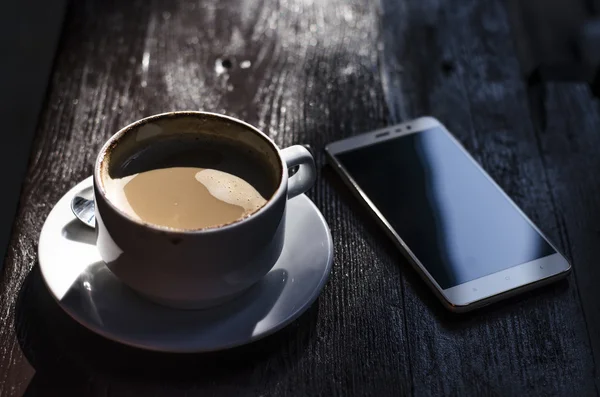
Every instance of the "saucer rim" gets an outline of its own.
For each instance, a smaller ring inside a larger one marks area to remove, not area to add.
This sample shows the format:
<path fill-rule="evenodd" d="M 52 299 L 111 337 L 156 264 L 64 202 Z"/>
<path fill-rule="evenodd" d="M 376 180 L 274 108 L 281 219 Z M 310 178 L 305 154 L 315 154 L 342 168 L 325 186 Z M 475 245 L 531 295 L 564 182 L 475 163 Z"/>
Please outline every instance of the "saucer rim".
<path fill-rule="evenodd" d="M 38 263 L 43 282 L 49 293 L 60 308 L 71 318 L 86 329 L 111 341 L 124 345 L 148 351 L 177 354 L 208 353 L 228 350 L 253 343 L 277 332 L 289 325 L 309 309 L 320 296 L 323 289 L 330 277 L 333 265 L 334 253 L 333 241 L 330 228 L 321 212 L 313 201 L 305 194 L 301 194 L 291 199 L 293 200 L 301 197 L 309 203 L 318 216 L 326 232 L 329 255 L 319 282 L 315 284 L 314 292 L 309 299 L 288 315 L 284 319 L 274 326 L 266 329 L 256 335 L 252 335 L 245 340 L 221 345 L 215 348 L 207 348 L 201 349 L 193 348 L 187 349 L 183 348 L 179 349 L 173 348 L 165 349 L 164 347 L 141 344 L 128 340 L 120 339 L 113 334 L 105 332 L 103 328 L 91 324 L 79 317 L 62 304 L 48 283 L 41 259 L 39 242 L 48 217 L 61 200 L 68 196 L 72 196 L 78 191 L 93 185 L 93 177 L 90 176 L 77 184 L 64 194 L 60 198 L 54 205 L 43 224 L 38 241 Z M 163 306 L 168 310 L 183 310 Z M 158 305 L 159 304 L 149 301 L 146 303 Z"/>

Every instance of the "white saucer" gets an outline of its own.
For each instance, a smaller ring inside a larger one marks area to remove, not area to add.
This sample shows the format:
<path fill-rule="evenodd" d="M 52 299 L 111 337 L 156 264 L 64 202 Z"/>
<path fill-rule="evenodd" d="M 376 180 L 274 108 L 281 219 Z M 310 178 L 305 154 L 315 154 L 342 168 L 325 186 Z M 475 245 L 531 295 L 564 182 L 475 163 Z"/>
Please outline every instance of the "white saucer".
<path fill-rule="evenodd" d="M 95 232 L 76 219 L 70 210 L 70 202 L 75 193 L 92 185 L 91 177 L 77 185 L 61 198 L 49 215 L 42 229 L 39 244 L 39 261 L 42 275 L 51 293 L 66 312 L 85 327 L 114 341 L 144 349 L 168 352 L 203 352 L 220 350 L 246 344 L 273 333 L 296 319 L 315 301 L 327 280 L 332 266 L 333 249 L 330 231 L 323 217 L 315 205 L 303 194 L 289 201 L 288 206 L 285 243 L 281 256 L 272 270 L 258 283 L 234 301 L 211 309 L 196 311 L 170 309 L 146 300 L 120 282 L 101 260 L 95 246 Z"/>

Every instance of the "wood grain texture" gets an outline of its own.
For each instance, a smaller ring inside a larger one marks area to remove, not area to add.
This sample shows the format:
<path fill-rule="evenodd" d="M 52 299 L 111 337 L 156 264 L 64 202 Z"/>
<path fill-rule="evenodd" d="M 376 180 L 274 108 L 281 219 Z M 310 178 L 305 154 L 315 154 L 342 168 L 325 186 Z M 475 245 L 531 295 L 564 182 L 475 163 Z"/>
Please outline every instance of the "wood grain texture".
<path fill-rule="evenodd" d="M 570 246 L 559 217 L 560 210 L 553 197 L 551 184 L 568 185 L 570 179 L 550 180 L 546 170 L 546 159 L 541 155 L 536 134 L 529 118 L 524 90 L 504 9 L 501 2 L 462 2 L 459 8 L 442 1 L 405 7 L 394 16 L 389 14 L 397 10 L 390 5 L 387 18 L 399 20 L 400 14 L 411 16 L 407 24 L 396 24 L 396 29 L 385 32 L 386 42 L 391 47 L 385 62 L 390 65 L 411 65 L 410 73 L 390 73 L 390 84 L 412 94 L 410 100 L 392 98 L 388 101 L 405 120 L 422 114 L 431 114 L 443 120 L 495 179 L 545 233 L 571 256 Z M 590 343 L 595 336 L 587 333 L 576 284 L 572 278 L 567 286 L 558 285 L 498 307 L 495 311 L 485 310 L 469 319 L 466 324 L 449 326 L 432 318 L 418 317 L 408 335 L 422 335 L 410 345 L 417 347 L 412 356 L 416 358 L 415 373 L 435 371 L 437 382 L 426 379 L 416 388 L 424 395 L 447 394 L 480 394 L 519 395 L 535 393 L 565 395 L 597 394 L 597 374 Z M 415 311 L 423 304 L 417 299 Z M 423 45 L 406 47 L 409 42 Z M 573 117 L 569 114 L 561 115 L 565 118 Z"/>
<path fill-rule="evenodd" d="M 556 86 L 551 88 L 549 132 L 536 133 L 531 123 L 504 7 L 500 1 L 331 0 L 326 2 L 306 0 L 232 0 L 125 2 L 91 0 L 71 3 L 45 109 L 40 121 L 0 286 L 0 395 L 7 395 L 288 395 L 365 396 L 439 395 L 597 395 L 600 321 L 597 285 L 600 281 L 594 258 L 598 256 L 599 193 L 595 176 L 598 110 L 583 89 Z M 43 221 L 56 201 L 70 187 L 91 173 L 94 158 L 102 143 L 120 127 L 150 114 L 182 109 L 202 109 L 240 117 L 266 131 L 281 147 L 301 142 L 313 146 L 319 167 L 324 165 L 322 149 L 327 142 L 427 113 L 437 117 L 447 125 L 524 210 L 573 260 L 575 271 L 570 279 L 463 317 L 447 314 L 383 234 L 325 166 L 310 196 L 328 220 L 335 242 L 334 270 L 320 298 L 306 314 L 276 335 L 246 347 L 212 355 L 173 355 L 144 352 L 112 343 L 82 328 L 61 311 L 45 289 L 36 264 L 37 241 Z M 232 67 L 221 68 L 226 59 Z"/>

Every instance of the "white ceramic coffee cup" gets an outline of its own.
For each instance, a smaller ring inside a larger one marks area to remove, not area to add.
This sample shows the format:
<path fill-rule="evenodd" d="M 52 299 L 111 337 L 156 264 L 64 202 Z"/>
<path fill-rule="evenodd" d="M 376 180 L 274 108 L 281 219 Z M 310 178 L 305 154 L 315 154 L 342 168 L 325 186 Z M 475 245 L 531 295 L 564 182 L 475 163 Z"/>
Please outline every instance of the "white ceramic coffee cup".
<path fill-rule="evenodd" d="M 276 262 L 283 248 L 287 200 L 308 190 L 315 182 L 316 172 L 313 157 L 304 146 L 292 146 L 281 150 L 264 134 L 249 124 L 228 116 L 204 112 L 185 111 L 160 114 L 140 120 L 122 129 L 109 139 L 99 153 L 94 170 L 94 190 L 96 209 L 97 248 L 110 270 L 125 284 L 151 300 L 176 308 L 204 308 L 225 302 L 240 294 L 266 275 Z M 264 206 L 248 216 L 222 226 L 196 230 L 178 230 L 147 223 L 133 218 L 121 210 L 108 198 L 105 186 L 111 162 L 119 160 L 119 152 L 132 149 L 157 135 L 172 133 L 208 134 L 225 136 L 251 146 L 261 153 L 279 177 L 277 189 Z M 288 178 L 288 168 L 299 166 L 298 171 Z"/>

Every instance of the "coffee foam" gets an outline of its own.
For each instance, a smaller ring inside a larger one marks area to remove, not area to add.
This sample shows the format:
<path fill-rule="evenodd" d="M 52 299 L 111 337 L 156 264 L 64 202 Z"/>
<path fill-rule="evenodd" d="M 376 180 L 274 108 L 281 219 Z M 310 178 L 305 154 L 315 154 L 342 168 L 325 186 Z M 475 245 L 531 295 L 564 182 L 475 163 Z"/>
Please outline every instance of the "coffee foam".
<path fill-rule="evenodd" d="M 249 214 L 255 211 L 261 207 L 266 203 L 266 199 L 250 184 L 243 179 L 231 174 L 222 171 L 211 169 L 205 169 L 196 173 L 195 179 L 206 187 L 212 196 L 224 202 L 244 208 L 244 216 Z"/>

